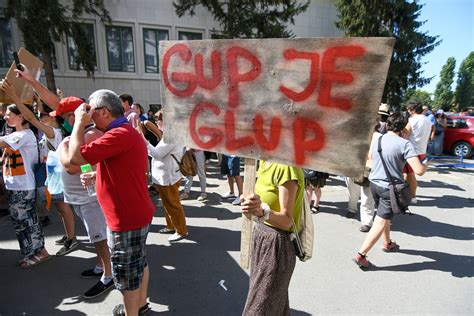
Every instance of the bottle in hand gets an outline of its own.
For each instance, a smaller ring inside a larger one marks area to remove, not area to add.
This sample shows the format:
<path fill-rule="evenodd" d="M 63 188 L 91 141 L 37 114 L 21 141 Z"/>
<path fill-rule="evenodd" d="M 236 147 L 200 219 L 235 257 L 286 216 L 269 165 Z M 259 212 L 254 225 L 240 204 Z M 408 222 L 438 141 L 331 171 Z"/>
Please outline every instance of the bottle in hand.
<path fill-rule="evenodd" d="M 82 173 L 81 177 L 85 182 L 85 186 L 87 190 L 89 196 L 94 196 L 96 195 L 95 184 L 95 177 L 94 173 L 90 164 L 84 164 L 86 165 L 81 165 L 81 173 Z"/>

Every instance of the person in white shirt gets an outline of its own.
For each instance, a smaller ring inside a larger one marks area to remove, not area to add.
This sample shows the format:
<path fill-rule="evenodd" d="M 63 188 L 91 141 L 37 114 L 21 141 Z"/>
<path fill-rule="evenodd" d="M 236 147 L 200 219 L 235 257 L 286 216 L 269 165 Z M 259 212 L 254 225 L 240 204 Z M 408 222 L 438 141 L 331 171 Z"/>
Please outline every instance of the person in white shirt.
<path fill-rule="evenodd" d="M 404 131 L 404 135 L 413 145 L 420 161 L 422 161 L 426 156 L 427 146 L 432 130 L 432 125 L 429 119 L 423 113 L 422 105 L 416 102 L 412 102 L 407 105 L 407 110 L 410 116 Z M 416 193 L 417 187 L 417 181 L 413 169 L 407 163 L 402 171 L 406 174 L 406 181 L 409 183 L 412 195 L 412 205 L 417 203 Z"/>
<path fill-rule="evenodd" d="M 167 144 L 162 138 L 156 146 L 151 145 L 144 137 L 147 144 L 148 154 L 152 159 L 151 166 L 151 173 L 153 186 L 159 193 L 165 211 L 166 227 L 160 230 L 159 233 L 169 233 L 174 234 L 167 239 L 171 242 L 175 242 L 187 237 L 188 233 L 184 210 L 180 200 L 180 196 L 179 189 L 181 182 L 182 175 L 176 160 L 180 161 L 183 154 L 183 148 L 173 144 Z M 140 133 L 142 129 L 137 129 Z"/>
<path fill-rule="evenodd" d="M 3 175 L 8 195 L 8 203 L 11 217 L 19 244 L 21 252 L 24 257 L 18 263 L 21 268 L 26 269 L 34 266 L 51 258 L 45 247 L 44 234 L 37 215 L 35 207 L 35 177 L 33 169 L 34 165 L 38 160 L 38 149 L 35 135 L 31 129 L 16 105 L 9 105 L 5 116 L 7 124 L 16 128 L 16 131 L 6 136 L 0 137 L 0 147 L 4 148 L 3 159 Z M 0 89 L 5 92 L 3 84 Z"/>
<path fill-rule="evenodd" d="M 40 157 L 40 162 L 46 162 L 49 151 L 56 151 L 63 138 L 63 135 L 59 126 L 59 121 L 63 122 L 63 119 L 54 117 L 56 111 L 53 111 L 43 103 L 39 108 L 39 119 L 22 103 L 12 86 L 7 80 L 4 83 L 7 92 L 15 102 L 23 116 L 30 124 L 42 132 L 42 139 L 38 142 Z M 79 246 L 79 242 L 75 236 L 75 221 L 71 206 L 64 202 L 64 197 L 63 193 L 55 194 L 48 194 L 46 187 L 42 187 L 38 189 L 38 195 L 44 198 L 39 201 L 46 200 L 46 207 L 49 208 L 52 202 L 56 207 L 62 219 L 65 232 L 65 235 L 60 239 L 56 241 L 56 245 L 62 245 L 61 249 L 56 254 L 56 256 L 62 256 L 69 253 Z"/>

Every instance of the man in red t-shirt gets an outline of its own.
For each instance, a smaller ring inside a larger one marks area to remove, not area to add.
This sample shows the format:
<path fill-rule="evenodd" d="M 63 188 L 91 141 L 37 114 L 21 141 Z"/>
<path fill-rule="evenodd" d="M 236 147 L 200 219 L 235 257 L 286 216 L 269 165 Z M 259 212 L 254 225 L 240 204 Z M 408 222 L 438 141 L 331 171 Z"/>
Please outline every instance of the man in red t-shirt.
<path fill-rule="evenodd" d="M 88 106 L 83 104 L 75 112 L 75 120 L 68 151 L 68 158 L 73 164 L 80 165 L 89 163 L 93 165 L 98 163 L 96 178 L 96 191 L 99 202 L 104 212 L 108 228 L 108 241 L 111 253 L 112 269 L 116 288 L 122 292 L 124 304 L 117 305 L 114 309 L 114 315 L 136 315 L 148 310 L 147 297 L 149 270 L 146 259 L 145 244 L 149 226 L 151 222 L 154 210 L 154 206 L 148 194 L 146 174 L 147 170 L 147 148 L 141 136 L 126 120 L 120 100 L 116 94 L 109 90 L 98 90 L 89 97 L 90 109 L 87 113 Z M 84 137 L 84 128 L 92 119 L 95 123 L 97 128 L 103 131 L 104 135 L 85 146 Z"/>

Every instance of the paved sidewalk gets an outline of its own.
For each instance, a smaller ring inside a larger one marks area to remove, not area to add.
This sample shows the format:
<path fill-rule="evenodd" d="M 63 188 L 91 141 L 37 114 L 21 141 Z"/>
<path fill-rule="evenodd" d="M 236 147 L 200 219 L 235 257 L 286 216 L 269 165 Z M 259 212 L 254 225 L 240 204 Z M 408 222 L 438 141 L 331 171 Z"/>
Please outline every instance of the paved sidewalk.
<path fill-rule="evenodd" d="M 315 229 L 315 241 L 314 258 L 309 262 L 297 264 L 290 288 L 290 304 L 293 315 L 375 314 L 474 315 L 473 213 L 474 209 L 474 169 L 451 169 L 430 167 L 429 173 L 419 179 L 418 204 L 412 207 L 413 216 L 398 216 L 392 225 L 393 239 L 402 246 L 398 253 L 385 253 L 380 250 L 381 242 L 369 253 L 370 260 L 378 267 L 363 273 L 351 260 L 366 235 L 358 231 L 360 224 L 357 219 L 346 219 L 347 194 L 343 182 L 336 177 L 331 177 L 323 191 L 320 213 L 314 215 Z M 220 196 L 228 190 L 224 178 L 217 174 L 218 170 L 213 161 L 209 168 L 209 201 L 202 203 L 195 200 L 198 196 L 199 182 L 194 182 L 192 199 L 184 201 L 190 237 L 171 246 L 167 240 L 168 235 L 157 234 L 164 223 L 161 207 L 157 208 L 149 236 L 147 249 L 151 275 L 149 293 L 152 310 L 148 315 L 240 315 L 245 302 L 248 286 L 248 272 L 240 268 L 239 261 L 241 215 L 238 207 L 230 205 L 232 200 L 221 201 Z M 104 296 L 86 301 L 82 297 L 83 292 L 95 283 L 94 279 L 80 279 L 79 272 L 94 265 L 94 247 L 86 242 L 86 234 L 81 222 L 77 221 L 78 238 L 83 241 L 79 249 L 63 257 L 57 257 L 29 270 L 22 270 L 14 265 L 21 256 L 10 220 L 4 216 L 0 221 L 0 315 L 111 315 L 112 308 L 121 301 L 120 293 L 115 289 Z M 53 242 L 64 233 L 57 212 L 52 210 L 52 224 L 45 229 L 47 247 L 51 254 L 60 249 Z"/>

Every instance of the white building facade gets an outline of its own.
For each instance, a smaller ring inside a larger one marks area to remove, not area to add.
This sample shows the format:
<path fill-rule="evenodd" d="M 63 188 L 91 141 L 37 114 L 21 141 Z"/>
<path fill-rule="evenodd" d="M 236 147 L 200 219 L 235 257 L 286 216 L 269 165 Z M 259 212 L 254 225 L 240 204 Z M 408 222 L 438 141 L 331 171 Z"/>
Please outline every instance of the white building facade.
<path fill-rule="evenodd" d="M 171 0 L 107 0 L 106 5 L 113 25 L 105 25 L 97 18 L 86 18 L 85 25 L 95 51 L 97 66 L 93 79 L 87 76 L 85 71 L 79 69 L 74 61 L 75 53 L 75 44 L 69 37 L 55 44 L 56 57 L 55 62 L 55 74 L 56 86 L 62 90 L 65 96 L 71 95 L 86 98 L 95 90 L 103 88 L 113 90 L 118 94 L 125 93 L 129 94 L 147 110 L 151 108 L 155 110 L 161 105 L 160 90 L 161 76 L 159 72 L 158 45 L 160 40 L 211 39 L 212 30 L 219 27 L 207 10 L 201 7 L 196 10 L 195 16 L 177 17 Z M 297 37 L 339 37 L 343 34 L 335 26 L 337 11 L 332 0 L 312 0 L 306 12 L 297 16 L 294 25 L 288 26 Z M 8 20 L 0 16 L 0 76 L 4 76 L 12 61 L 11 53 L 24 45 L 21 35 L 14 20 Z M 0 8 L 5 6 L 6 0 L 0 0 Z"/>

